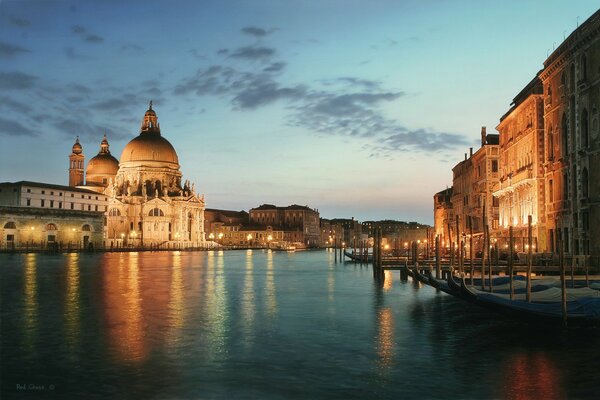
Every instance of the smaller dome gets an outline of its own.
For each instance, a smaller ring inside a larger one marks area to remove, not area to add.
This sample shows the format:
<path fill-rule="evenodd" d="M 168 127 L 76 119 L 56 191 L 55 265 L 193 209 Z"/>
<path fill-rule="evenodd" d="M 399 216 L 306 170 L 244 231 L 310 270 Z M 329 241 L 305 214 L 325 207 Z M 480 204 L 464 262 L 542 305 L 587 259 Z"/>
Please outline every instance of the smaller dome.
<path fill-rule="evenodd" d="M 83 150 L 81 145 L 79 142 L 79 137 L 77 136 L 76 140 L 72 148 L 72 153 L 77 154 L 81 154 Z"/>
<path fill-rule="evenodd" d="M 86 170 L 86 175 L 88 176 L 88 180 L 94 175 L 116 175 L 119 168 L 119 164 L 118 160 L 109 153 L 100 153 L 91 159 L 88 163 Z"/>
<path fill-rule="evenodd" d="M 117 174 L 119 167 L 119 163 L 117 159 L 110 154 L 108 141 L 105 134 L 101 143 L 99 153 L 89 161 L 86 170 L 86 180 L 88 185 L 99 185 L 106 186 L 109 179 Z"/>

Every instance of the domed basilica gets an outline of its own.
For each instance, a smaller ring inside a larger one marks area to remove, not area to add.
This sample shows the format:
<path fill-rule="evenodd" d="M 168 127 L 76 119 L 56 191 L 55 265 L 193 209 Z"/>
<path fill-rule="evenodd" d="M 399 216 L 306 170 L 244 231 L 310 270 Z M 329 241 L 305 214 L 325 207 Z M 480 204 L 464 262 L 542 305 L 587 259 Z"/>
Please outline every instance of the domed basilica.
<path fill-rule="evenodd" d="M 90 160 L 84 172 L 84 160 L 83 149 L 77 137 L 70 156 L 69 185 L 93 190 L 109 196 L 109 204 L 106 214 L 105 245 L 109 247 L 126 245 L 169 248 L 182 247 L 200 247 L 205 245 L 204 230 L 204 197 L 195 193 L 195 186 L 187 180 L 183 183 L 177 154 L 170 142 L 162 136 L 156 113 L 151 101 L 142 121 L 140 134 L 129 142 L 123 150 L 119 162 L 110 152 L 106 135 L 102 140 L 99 153 Z"/>

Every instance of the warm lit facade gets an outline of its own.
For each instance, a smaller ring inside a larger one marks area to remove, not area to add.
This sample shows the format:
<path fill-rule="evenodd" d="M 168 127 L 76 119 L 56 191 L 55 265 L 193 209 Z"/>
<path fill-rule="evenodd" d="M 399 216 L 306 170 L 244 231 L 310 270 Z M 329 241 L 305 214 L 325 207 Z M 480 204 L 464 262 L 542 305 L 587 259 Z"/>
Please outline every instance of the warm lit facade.
<path fill-rule="evenodd" d="M 70 156 L 70 182 L 76 182 L 77 187 L 108 195 L 108 204 L 106 212 L 107 221 L 105 243 L 107 247 L 125 246 L 174 248 L 191 247 L 202 247 L 206 244 L 204 230 L 204 197 L 196 193 L 194 184 L 187 181 L 183 181 L 177 154 L 170 142 L 162 136 L 157 117 L 151 103 L 142 121 L 140 134 L 129 142 L 124 148 L 119 161 L 111 155 L 106 137 L 102 140 L 99 153 L 91 159 L 85 171 L 85 184 L 80 180 L 79 171 L 82 166 L 78 161 L 83 159 L 83 149 L 77 139 Z"/>
<path fill-rule="evenodd" d="M 0 248 L 5 249 L 40 248 L 47 248 L 54 245 L 58 249 L 77 249 L 93 247 L 97 248 L 102 246 L 104 234 L 104 214 L 108 207 L 108 197 L 102 194 L 83 189 L 66 186 L 24 181 L 12 183 L 0 183 Z"/>
<path fill-rule="evenodd" d="M 600 10 L 572 32 L 544 63 L 544 68 L 539 74 L 544 90 L 545 163 L 546 223 L 549 250 L 556 251 L 558 238 L 562 240 L 566 254 L 600 254 L 600 134 L 599 130 L 600 90 Z"/>
<path fill-rule="evenodd" d="M 312 209 L 306 206 L 294 205 L 283 207 L 279 207 L 268 204 L 264 204 L 249 211 L 249 222 L 251 226 L 271 227 L 275 230 L 280 230 L 285 232 L 284 239 L 287 242 L 301 244 L 308 247 L 316 247 L 320 245 L 321 237 L 318 210 Z"/>
<path fill-rule="evenodd" d="M 498 199 L 499 207 L 499 225 L 497 229 L 493 229 L 493 235 L 504 243 L 509 236 L 509 227 L 513 226 L 513 236 L 517 243 L 523 243 L 522 239 L 528 237 L 528 217 L 532 216 L 532 228 L 533 244 L 535 251 L 547 251 L 545 219 L 544 170 L 544 130 L 542 84 L 536 76 L 513 100 L 512 107 L 501 119 L 499 124 L 496 128 L 500 136 L 500 177 L 494 191 L 494 196 Z"/>
<path fill-rule="evenodd" d="M 486 128 L 482 126 L 481 135 L 481 147 L 474 153 L 470 150 L 469 156 L 465 155 L 465 160 L 460 162 L 453 168 L 452 205 L 454 220 L 452 224 L 451 240 L 455 243 L 459 240 L 466 240 L 466 236 L 472 231 L 475 239 L 474 246 L 476 250 L 481 250 L 482 243 L 481 238 L 484 231 L 484 210 L 487 224 L 490 230 L 497 228 L 498 224 L 498 204 L 493 195 L 493 189 L 499 179 L 499 138 L 497 134 L 487 134 Z M 456 221 L 458 217 L 458 231 L 461 238 L 456 239 Z"/>
<path fill-rule="evenodd" d="M 454 223 L 454 214 L 452 206 L 452 198 L 453 188 L 448 188 L 439 192 L 434 195 L 434 237 L 440 237 L 440 245 L 445 247 L 446 243 L 449 243 L 449 235 L 448 230 Z"/>

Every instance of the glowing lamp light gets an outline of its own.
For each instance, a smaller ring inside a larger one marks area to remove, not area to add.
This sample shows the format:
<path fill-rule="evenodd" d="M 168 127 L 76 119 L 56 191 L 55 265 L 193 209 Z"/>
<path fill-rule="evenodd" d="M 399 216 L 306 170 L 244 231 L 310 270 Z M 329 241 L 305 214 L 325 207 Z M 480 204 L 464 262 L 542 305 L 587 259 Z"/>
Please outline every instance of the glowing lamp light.
<path fill-rule="evenodd" d="M 222 239 L 223 237 L 223 233 L 219 233 L 218 235 L 218 239 Z"/>
<path fill-rule="evenodd" d="M 270 241 L 273 239 L 272 235 L 268 235 L 267 240 Z"/>
<path fill-rule="evenodd" d="M 36 228 L 32 226 L 31 225 L 30 229 L 33 230 Z"/>
<path fill-rule="evenodd" d="M 209 234 L 209 239 L 214 239 L 214 234 L 212 233 Z"/>
<path fill-rule="evenodd" d="M 252 240 L 252 235 L 250 234 L 247 235 L 247 240 Z"/>
<path fill-rule="evenodd" d="M 388 250 L 389 249 L 389 245 L 387 243 L 384 247 L 385 250 Z"/>

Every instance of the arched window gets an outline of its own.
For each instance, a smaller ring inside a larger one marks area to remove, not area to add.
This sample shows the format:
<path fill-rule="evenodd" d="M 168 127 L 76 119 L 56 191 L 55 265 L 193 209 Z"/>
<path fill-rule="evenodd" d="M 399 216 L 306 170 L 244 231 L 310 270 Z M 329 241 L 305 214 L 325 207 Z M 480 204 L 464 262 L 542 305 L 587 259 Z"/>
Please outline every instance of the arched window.
<path fill-rule="evenodd" d="M 548 130 L 548 160 L 553 160 L 554 158 L 554 139 L 553 137 L 554 135 L 553 130 L 551 125 Z"/>
<path fill-rule="evenodd" d="M 121 214 L 120 210 L 116 208 L 112 208 L 109 212 L 109 216 L 113 216 L 111 217 L 117 216 L 121 216 Z"/>
<path fill-rule="evenodd" d="M 562 151 L 562 155 L 566 157 L 568 153 L 568 124 L 567 117 L 565 113 L 564 112 L 562 117 L 561 124 L 561 131 Z"/>
<path fill-rule="evenodd" d="M 589 143 L 589 133 L 588 114 L 587 109 L 584 108 L 581 115 L 581 145 L 583 148 L 587 148 Z"/>
<path fill-rule="evenodd" d="M 91 231 L 91 228 L 89 224 L 86 224 L 82 226 L 82 231 L 86 231 L 87 232 Z"/>
<path fill-rule="evenodd" d="M 164 214 L 162 210 L 158 208 L 155 208 L 151 210 L 148 215 L 151 216 L 164 216 Z"/>
<path fill-rule="evenodd" d="M 4 229 L 16 229 L 16 225 L 15 222 L 11 221 L 7 222 L 4 226 Z"/>
<path fill-rule="evenodd" d="M 46 225 L 46 230 L 48 231 L 53 230 L 57 230 L 57 226 L 53 223 L 50 223 Z"/>
<path fill-rule="evenodd" d="M 588 198 L 589 193 L 589 189 L 588 184 L 589 186 L 588 172 L 587 168 L 583 168 L 581 175 L 582 196 L 584 198 Z"/>
<path fill-rule="evenodd" d="M 573 62 L 570 67 L 570 71 L 569 84 L 571 92 L 575 91 L 574 90 L 575 80 L 575 66 Z"/>
<path fill-rule="evenodd" d="M 587 61 L 586 56 L 584 53 L 581 58 L 580 73 L 580 79 L 582 80 L 586 80 L 587 78 Z"/>

